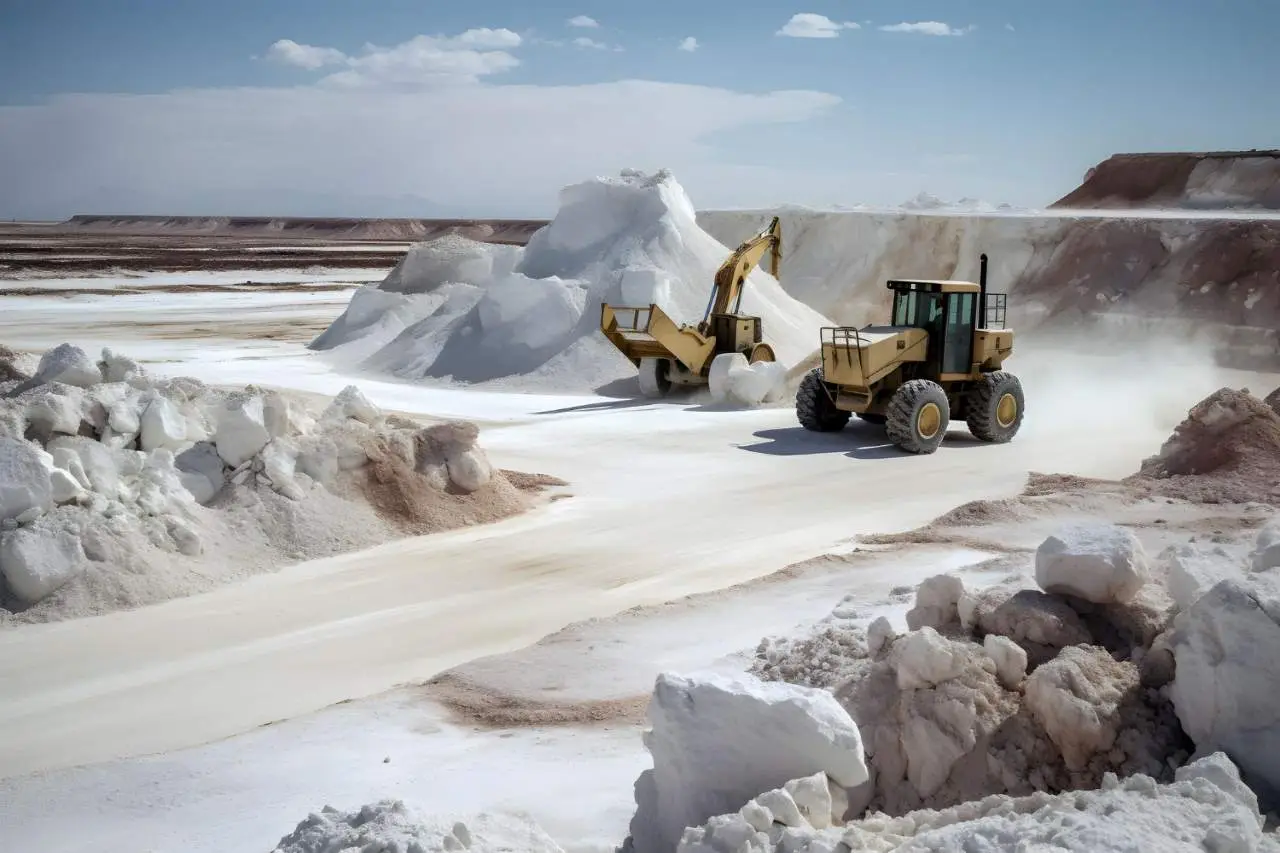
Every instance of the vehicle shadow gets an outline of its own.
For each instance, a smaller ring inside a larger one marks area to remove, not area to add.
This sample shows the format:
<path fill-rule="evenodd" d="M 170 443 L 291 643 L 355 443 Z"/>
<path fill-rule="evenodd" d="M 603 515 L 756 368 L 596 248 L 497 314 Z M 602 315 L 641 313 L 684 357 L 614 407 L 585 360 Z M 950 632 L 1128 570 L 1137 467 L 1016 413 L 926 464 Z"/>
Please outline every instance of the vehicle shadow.
<path fill-rule="evenodd" d="M 660 404 L 664 401 L 639 397 L 637 398 L 600 401 L 533 412 L 534 415 L 553 415 L 579 412 L 610 411 Z"/>
<path fill-rule="evenodd" d="M 914 455 L 901 450 L 889 442 L 883 427 L 859 421 L 852 421 L 841 432 L 829 433 L 812 432 L 800 426 L 759 430 L 752 435 L 763 440 L 757 443 L 737 445 L 741 450 L 772 456 L 799 456 L 838 453 L 856 459 L 877 459 L 894 458 Z M 943 451 L 961 447 L 975 447 L 983 444 L 965 430 L 951 429 L 939 450 Z"/>

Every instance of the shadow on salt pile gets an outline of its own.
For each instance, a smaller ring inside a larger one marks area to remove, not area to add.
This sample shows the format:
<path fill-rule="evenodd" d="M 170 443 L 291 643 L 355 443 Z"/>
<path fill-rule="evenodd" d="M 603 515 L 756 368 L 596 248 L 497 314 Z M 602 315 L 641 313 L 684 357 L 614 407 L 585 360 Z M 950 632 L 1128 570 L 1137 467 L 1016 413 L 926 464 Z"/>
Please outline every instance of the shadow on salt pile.
<path fill-rule="evenodd" d="M 845 429 L 838 433 L 815 433 L 799 427 L 765 429 L 754 432 L 752 436 L 764 440 L 758 443 L 737 445 L 739 449 L 764 455 L 785 457 L 841 453 L 851 458 L 862 459 L 884 459 L 915 455 L 901 450 L 890 443 L 882 427 L 859 421 L 851 421 Z M 964 430 L 951 430 L 939 450 L 979 447 L 985 445 Z"/>

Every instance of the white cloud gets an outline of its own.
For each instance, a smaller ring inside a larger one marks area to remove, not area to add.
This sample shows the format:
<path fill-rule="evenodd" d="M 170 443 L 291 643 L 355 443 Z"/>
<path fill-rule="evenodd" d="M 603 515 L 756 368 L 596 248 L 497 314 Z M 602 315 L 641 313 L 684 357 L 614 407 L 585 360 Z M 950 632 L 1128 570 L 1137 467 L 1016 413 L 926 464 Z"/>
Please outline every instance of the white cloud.
<path fill-rule="evenodd" d="M 567 20 L 567 25 L 571 27 L 588 28 L 597 28 L 600 26 L 598 22 L 590 16 L 583 15 L 579 15 Z"/>
<path fill-rule="evenodd" d="M 803 167 L 740 167 L 707 140 L 737 135 L 759 125 L 808 121 L 841 103 L 839 97 L 815 91 L 745 93 L 714 87 L 632 80 L 573 86 L 502 85 L 461 81 L 455 76 L 447 85 L 337 87 L 330 85 L 183 90 L 158 94 L 67 94 L 40 104 L 0 107 L 0 217 L 37 209 L 48 215 L 116 208 L 118 204 L 161 212 L 276 213 L 291 198 L 324 197 L 327 211 L 371 197 L 422 197 L 424 213 L 471 216 L 535 216 L 553 213 L 561 187 L 623 168 L 672 168 L 701 205 L 749 205 L 773 202 L 777 194 L 806 192 L 791 180 Z M 389 68 L 366 66 L 346 70 L 385 80 Z M 827 193 L 829 177 L 814 173 L 808 186 Z M 389 65 L 407 73 L 414 64 L 400 54 Z M 307 214 L 302 201 L 289 212 Z"/>
<path fill-rule="evenodd" d="M 1005 24 L 1005 29 L 1011 32 L 1016 32 L 1015 28 L 1012 24 L 1008 23 Z"/>
<path fill-rule="evenodd" d="M 689 36 L 682 40 L 679 45 L 680 50 L 688 52 L 695 52 L 699 47 L 699 43 L 695 37 Z"/>
<path fill-rule="evenodd" d="M 298 43 L 290 39 L 281 39 L 272 44 L 265 54 L 269 60 L 310 70 L 315 70 L 326 65 L 343 64 L 347 58 L 345 54 L 333 48 L 317 47 Z"/>
<path fill-rule="evenodd" d="M 572 40 L 574 45 L 585 48 L 601 50 L 609 50 L 608 46 L 603 43 L 587 37 L 578 37 Z"/>
<path fill-rule="evenodd" d="M 798 38 L 837 38 L 841 29 L 859 29 L 860 25 L 855 22 L 848 22 L 838 23 L 823 15 L 811 13 L 797 13 L 781 28 L 774 35 Z"/>
<path fill-rule="evenodd" d="M 973 25 L 962 28 L 954 28 L 944 22 L 930 21 L 910 23 L 906 22 L 890 25 L 880 26 L 881 31 L 908 33 L 936 36 L 962 36 L 976 29 Z"/>
<path fill-rule="evenodd" d="M 269 59 L 311 70 L 329 66 L 345 66 L 346 70 L 336 71 L 321 80 L 321 84 L 343 88 L 430 85 L 446 82 L 473 82 L 479 78 L 509 70 L 520 65 L 519 60 L 507 51 L 522 45 L 522 36 L 508 29 L 475 28 L 453 37 L 420 35 L 393 47 L 365 45 L 363 55 L 351 56 L 333 48 L 304 45 L 285 38 L 276 42 L 266 51 Z"/>

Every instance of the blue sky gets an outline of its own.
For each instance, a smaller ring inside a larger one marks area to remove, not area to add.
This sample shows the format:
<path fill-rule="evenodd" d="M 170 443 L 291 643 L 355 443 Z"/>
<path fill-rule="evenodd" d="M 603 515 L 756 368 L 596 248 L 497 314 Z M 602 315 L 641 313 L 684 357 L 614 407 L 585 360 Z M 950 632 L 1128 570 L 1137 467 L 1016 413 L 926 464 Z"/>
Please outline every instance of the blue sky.
<path fill-rule="evenodd" d="M 624 168 L 672 168 L 699 207 L 898 203 L 920 192 L 1042 206 L 1071 190 L 1087 168 L 1115 151 L 1280 147 L 1279 3 L 1268 0 L 1109 0 L 1051 4 L 1012 0 L 797 0 L 794 7 L 726 0 L 650 0 L 644 3 L 397 0 L 223 0 L 214 4 L 165 0 L 0 0 L 0 186 L 0 217 L 56 217 L 87 211 L 349 215 L 549 216 L 560 186 Z"/>

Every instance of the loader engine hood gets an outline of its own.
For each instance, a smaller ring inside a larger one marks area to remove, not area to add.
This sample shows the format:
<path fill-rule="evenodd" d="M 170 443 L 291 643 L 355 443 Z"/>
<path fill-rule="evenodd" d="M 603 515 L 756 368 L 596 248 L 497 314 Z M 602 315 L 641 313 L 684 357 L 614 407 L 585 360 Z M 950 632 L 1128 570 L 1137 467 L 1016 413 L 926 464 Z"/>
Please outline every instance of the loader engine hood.
<path fill-rule="evenodd" d="M 872 325 L 859 329 L 848 327 L 822 329 L 822 358 L 824 378 L 829 382 L 841 385 L 865 388 L 878 381 L 905 362 L 924 362 L 928 353 L 928 334 L 925 329 L 909 326 Z"/>

